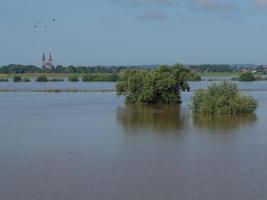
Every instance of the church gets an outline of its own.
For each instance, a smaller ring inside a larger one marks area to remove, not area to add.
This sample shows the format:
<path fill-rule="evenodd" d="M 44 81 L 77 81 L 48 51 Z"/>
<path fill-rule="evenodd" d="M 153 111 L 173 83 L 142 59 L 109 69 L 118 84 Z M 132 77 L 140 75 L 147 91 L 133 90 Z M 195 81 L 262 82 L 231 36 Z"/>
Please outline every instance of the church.
<path fill-rule="evenodd" d="M 48 59 L 46 59 L 45 55 L 43 52 L 42 61 L 42 69 L 53 69 L 54 68 L 53 61 L 51 53 L 50 54 Z"/>

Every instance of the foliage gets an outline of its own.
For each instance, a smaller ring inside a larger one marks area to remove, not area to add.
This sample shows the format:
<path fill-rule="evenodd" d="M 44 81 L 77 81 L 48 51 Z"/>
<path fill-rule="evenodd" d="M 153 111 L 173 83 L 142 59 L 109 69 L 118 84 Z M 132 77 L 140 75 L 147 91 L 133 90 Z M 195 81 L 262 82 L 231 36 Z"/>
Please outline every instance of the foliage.
<path fill-rule="evenodd" d="M 64 82 L 64 79 L 52 78 L 53 79 L 49 79 L 48 82 Z"/>
<path fill-rule="evenodd" d="M 250 72 L 244 72 L 246 73 L 242 73 L 239 77 L 239 81 L 254 81 L 255 79 L 254 75 Z"/>
<path fill-rule="evenodd" d="M 16 74 L 13 78 L 13 82 L 22 82 L 22 77 L 17 75 Z"/>
<path fill-rule="evenodd" d="M 37 76 L 36 82 L 48 82 L 48 80 L 46 76 L 42 75 L 41 74 L 38 78 Z"/>
<path fill-rule="evenodd" d="M 1 77 L 0 82 L 8 82 L 10 81 L 6 78 L 2 78 Z"/>
<path fill-rule="evenodd" d="M 23 82 L 30 82 L 32 81 L 28 78 L 24 77 L 23 80 Z"/>
<path fill-rule="evenodd" d="M 116 74 L 114 73 L 110 74 L 111 73 L 107 74 L 86 74 L 82 76 L 82 81 L 85 82 L 99 81 L 100 82 L 114 82 L 118 80 L 119 78 L 120 77 Z"/>
<path fill-rule="evenodd" d="M 202 77 L 201 79 L 201 76 L 195 73 L 192 73 L 192 72 L 188 74 L 188 76 L 187 80 L 190 81 L 201 81 Z"/>
<path fill-rule="evenodd" d="M 74 75 L 71 75 L 68 79 L 68 81 L 73 82 L 79 82 L 79 80 L 78 76 Z"/>
<path fill-rule="evenodd" d="M 190 88 L 187 82 L 188 74 L 192 72 L 182 66 L 182 65 L 178 64 L 170 67 L 166 66 L 161 66 L 160 68 L 148 71 L 149 70 L 126 70 L 121 73 L 120 80 L 116 85 L 117 95 L 126 96 L 126 102 L 131 103 L 136 103 L 161 104 L 176 104 L 181 103 L 180 90 L 186 91 L 185 90 L 189 91 Z"/>
<path fill-rule="evenodd" d="M 258 105 L 256 101 L 253 97 L 247 96 L 242 95 L 239 90 L 236 84 L 229 82 L 224 81 L 224 82 L 217 84 L 213 84 L 209 86 L 207 91 L 201 90 L 197 91 L 192 98 L 192 102 L 191 107 L 194 113 L 210 114 L 233 114 L 246 113 L 250 113 L 255 111 Z"/>
<path fill-rule="evenodd" d="M 215 65 L 206 64 L 202 65 L 191 65 L 190 67 L 193 71 L 204 72 L 233 72 L 233 69 L 229 66 L 231 65 Z"/>

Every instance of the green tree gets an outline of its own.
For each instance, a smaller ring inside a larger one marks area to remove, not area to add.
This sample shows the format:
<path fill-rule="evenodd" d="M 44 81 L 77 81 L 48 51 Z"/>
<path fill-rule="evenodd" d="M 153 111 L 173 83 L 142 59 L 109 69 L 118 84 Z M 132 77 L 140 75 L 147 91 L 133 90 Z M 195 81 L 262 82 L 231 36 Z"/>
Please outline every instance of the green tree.
<path fill-rule="evenodd" d="M 246 73 L 242 73 L 239 77 L 239 81 L 254 81 L 255 79 L 254 75 L 250 72 L 244 72 Z"/>
<path fill-rule="evenodd" d="M 16 74 L 13 78 L 13 82 L 22 82 L 22 77 L 17 75 Z"/>
<path fill-rule="evenodd" d="M 37 77 L 36 82 L 48 82 L 48 80 L 46 76 L 44 75 L 40 75 L 42 76 Z"/>
<path fill-rule="evenodd" d="M 256 101 L 253 97 L 242 95 L 238 88 L 236 84 L 229 82 L 224 81 L 224 82 L 218 84 L 214 84 L 208 87 L 208 91 L 202 90 L 198 90 L 192 98 L 192 102 L 191 107 L 194 113 L 210 114 L 230 114 L 249 113 L 254 112 L 257 108 L 258 105 Z"/>
<path fill-rule="evenodd" d="M 178 64 L 170 67 L 166 66 L 161 66 L 160 68 L 152 70 L 126 70 L 122 72 L 120 76 L 120 81 L 116 85 L 117 95 L 126 96 L 126 103 L 136 103 L 161 104 L 177 104 L 181 103 L 180 91 L 191 90 L 187 82 L 188 75 L 191 71 L 185 68 L 182 65 Z"/>
<path fill-rule="evenodd" d="M 79 80 L 78 76 L 74 75 L 71 75 L 68 79 L 68 81 L 73 82 L 79 82 Z"/>

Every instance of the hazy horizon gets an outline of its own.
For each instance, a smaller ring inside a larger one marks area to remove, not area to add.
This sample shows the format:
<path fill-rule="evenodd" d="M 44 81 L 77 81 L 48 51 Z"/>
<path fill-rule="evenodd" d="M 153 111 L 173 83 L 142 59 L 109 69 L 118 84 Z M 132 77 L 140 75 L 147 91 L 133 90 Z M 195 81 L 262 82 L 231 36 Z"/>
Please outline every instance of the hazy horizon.
<path fill-rule="evenodd" d="M 31 64 L 39 66 L 43 51 L 48 54 L 52 52 L 55 64 L 92 66 L 97 65 L 148 65 L 155 63 L 163 64 L 184 63 L 198 64 L 247 63 L 263 64 L 267 62 L 267 46 L 264 42 L 267 32 L 266 20 L 267 12 L 267 0 L 141 0 L 89 0 L 78 0 L 74 2 L 60 0 L 56 1 L 48 0 L 44 1 L 38 0 L 1 0 L 0 5 L 1 36 L 0 41 L 0 66 L 11 64 Z"/>

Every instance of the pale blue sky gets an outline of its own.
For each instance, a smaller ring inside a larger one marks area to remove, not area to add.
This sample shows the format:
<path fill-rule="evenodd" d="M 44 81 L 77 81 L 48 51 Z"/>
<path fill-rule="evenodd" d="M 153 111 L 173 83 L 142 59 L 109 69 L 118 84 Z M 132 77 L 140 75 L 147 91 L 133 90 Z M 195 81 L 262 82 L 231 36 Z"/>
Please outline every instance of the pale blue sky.
<path fill-rule="evenodd" d="M 179 62 L 186 64 L 203 63 L 244 63 L 267 64 L 267 0 L 0 0 L 0 22 L 1 28 L 0 47 L 0 65 L 15 63 L 39 65 L 43 50 L 47 55 L 50 51 L 54 54 L 55 64 L 74 65 L 117 65 L 140 64 L 169 64 Z M 34 25 L 38 22 L 40 23 L 35 30 Z M 55 23 L 51 20 L 55 18 Z M 47 24 L 47 28 L 42 27 Z"/>

